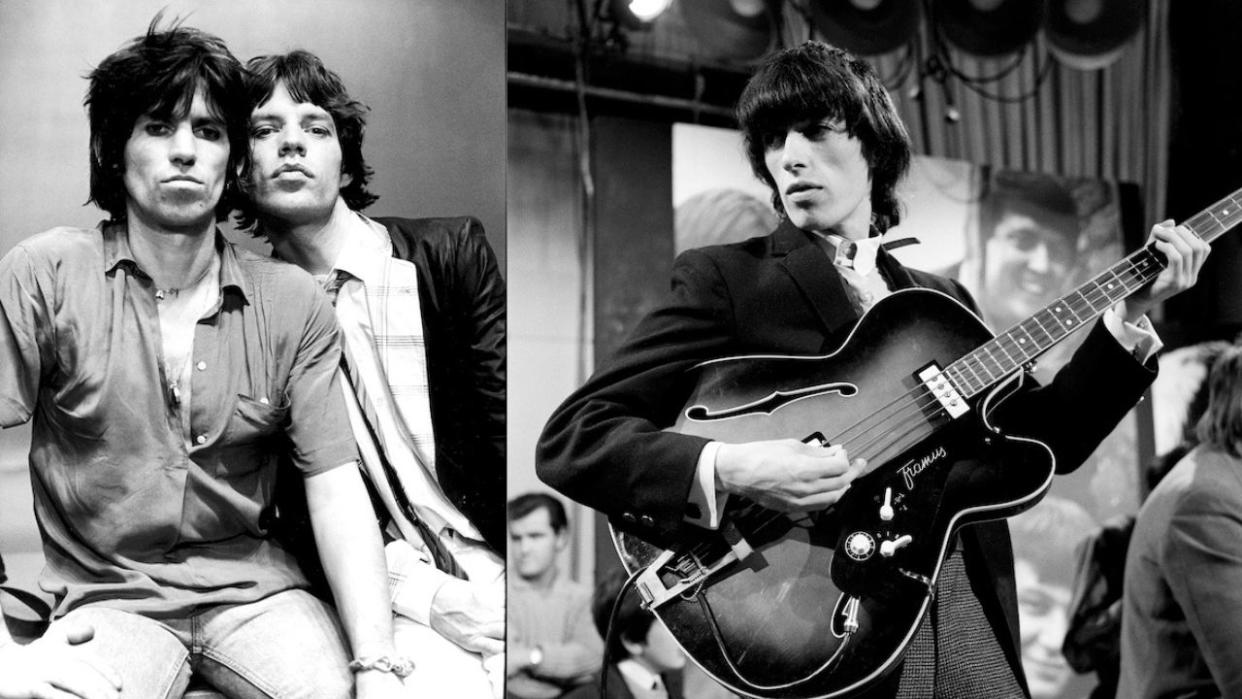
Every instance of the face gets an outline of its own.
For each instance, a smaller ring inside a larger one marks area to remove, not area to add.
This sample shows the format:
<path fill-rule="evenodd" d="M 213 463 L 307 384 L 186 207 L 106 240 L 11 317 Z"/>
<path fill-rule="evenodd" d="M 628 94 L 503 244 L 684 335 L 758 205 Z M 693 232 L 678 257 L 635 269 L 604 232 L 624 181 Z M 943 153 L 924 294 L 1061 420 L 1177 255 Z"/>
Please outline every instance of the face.
<path fill-rule="evenodd" d="M 1029 561 L 1018 558 L 1015 563 L 1023 664 L 1034 699 L 1048 699 L 1059 696 L 1073 674 L 1061 651 L 1067 629 L 1071 591 L 1069 587 L 1041 580 L 1037 570 Z"/>
<path fill-rule="evenodd" d="M 637 648 L 630 648 L 633 657 L 652 671 L 658 674 L 679 670 L 685 666 L 686 658 L 680 647 L 676 643 L 671 633 L 660 622 L 656 621 L 651 624 L 644 643 Z"/>
<path fill-rule="evenodd" d="M 277 84 L 269 100 L 252 111 L 250 125 L 250 145 L 251 167 L 247 184 L 248 194 L 261 215 L 290 225 L 327 220 L 336 204 L 341 187 L 349 184 L 349 178 L 342 175 L 342 151 L 333 119 L 327 111 L 313 104 L 294 101 L 283 82 Z"/>
<path fill-rule="evenodd" d="M 1027 214 L 1014 212 L 1003 217 L 992 232 L 985 249 L 985 293 L 981 296 L 996 317 L 991 319 L 1006 327 L 1029 317 L 1043 308 L 1059 296 L 1074 260 L 1075 251 L 1065 234 L 1046 222 L 1042 222 Z"/>
<path fill-rule="evenodd" d="M 174 231 L 200 229 L 211 224 L 225 184 L 230 147 L 225 123 L 209 109 L 203 93 L 199 90 L 193 97 L 188 113 L 180 119 L 156 117 L 150 114 L 141 115 L 136 121 L 124 149 L 124 169 L 123 180 L 127 193 L 127 213 L 131 221 L 139 221 L 151 228 Z"/>
<path fill-rule="evenodd" d="M 865 238 L 869 233 L 871 214 L 870 191 L 870 171 L 859 140 L 846 134 L 841 125 L 823 120 L 794 125 L 783 137 L 776 137 L 766 144 L 765 165 L 778 191 L 785 210 L 792 223 L 803 230 L 837 233 L 851 239 Z"/>
<path fill-rule="evenodd" d="M 553 569 L 558 554 L 567 545 L 567 535 L 565 531 L 555 532 L 552 527 L 547 509 L 542 506 L 527 515 L 509 522 L 512 564 L 522 578 L 529 580 L 540 578 Z"/>

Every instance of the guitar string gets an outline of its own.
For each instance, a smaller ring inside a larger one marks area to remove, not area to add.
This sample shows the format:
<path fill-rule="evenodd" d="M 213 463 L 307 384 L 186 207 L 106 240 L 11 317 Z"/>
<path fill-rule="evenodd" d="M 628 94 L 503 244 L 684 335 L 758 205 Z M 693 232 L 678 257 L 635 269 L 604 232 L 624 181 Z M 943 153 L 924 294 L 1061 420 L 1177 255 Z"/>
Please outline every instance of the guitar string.
<path fill-rule="evenodd" d="M 918 388 L 899 397 L 880 410 L 865 417 L 840 432 L 831 442 L 844 445 L 848 442 L 854 445 L 853 449 L 847 446 L 847 453 L 867 452 L 877 443 L 890 437 L 891 431 L 911 420 L 918 418 L 929 406 L 934 407 L 939 401 L 922 383 Z M 964 359 L 963 367 L 971 366 L 970 356 L 979 355 L 975 363 L 986 371 L 991 385 L 1011 374 L 1012 370 L 1001 370 L 997 376 L 984 364 L 983 354 L 976 351 Z M 929 419 L 938 419 L 948 413 L 943 407 L 931 412 Z M 854 444 L 868 434 L 875 434 L 869 440 L 860 444 Z M 1085 308 L 1080 306 L 1078 310 L 1090 308 L 1093 314 L 1100 312 L 1088 303 Z M 1130 272 L 1141 271 L 1138 265 L 1131 265 Z M 1127 287 L 1127 295 L 1132 292 L 1129 284 L 1123 281 L 1123 285 Z M 958 363 L 954 362 L 946 369 L 947 374 Z M 869 454 L 863 458 L 874 459 L 876 454 Z M 861 431 L 856 435 L 850 435 L 851 431 Z M 1071 334 L 1067 332 L 1058 341 Z M 1138 288 L 1142 283 L 1136 283 L 1134 289 Z M 908 398 L 905 404 L 899 402 Z M 930 396 L 930 401 L 922 402 Z M 994 361 L 1000 370 L 999 362 Z M 1075 310 L 1075 316 L 1081 319 Z M 920 421 L 916 427 L 924 423 Z"/>
<path fill-rule="evenodd" d="M 923 383 L 918 388 L 894 399 L 877 411 L 841 431 L 830 443 L 845 445 L 847 453 L 866 452 L 880 442 L 898 443 L 927 426 L 927 421 L 916 419 L 921 415 L 927 415 L 930 420 L 942 417 L 948 412 L 943 406 L 927 413 L 928 406 L 936 406 L 940 402 Z M 1091 315 L 1102 313 L 1082 292 L 1065 296 L 1066 305 L 1083 326 L 1079 311 L 1090 310 Z M 1129 269 L 1121 270 L 1141 277 L 1156 260 L 1148 257 L 1128 263 Z M 1114 274 L 1126 290 L 1123 298 L 1147 282 L 1141 279 L 1128 280 Z M 994 378 L 981 357 L 975 363 L 987 373 L 990 385 L 1012 372 L 1007 370 Z M 756 524 L 752 531 L 756 532 L 784 517 L 784 513 L 776 512 L 771 517 Z M 691 552 L 704 556 L 710 552 L 711 544 L 706 544 L 700 548 L 692 548 Z M 756 504 L 747 503 L 745 512 L 749 514 L 756 508 L 769 512 L 774 512 Z M 876 430 L 880 431 L 867 441 L 857 445 L 853 443 Z M 988 342 L 1000 344 L 1014 330 Z M 1108 299 L 1107 293 L 1096 283 L 1093 290 Z M 897 454 L 918 443 L 916 438 L 910 445 L 897 448 Z M 892 429 L 907 428 L 894 440 Z M 882 451 L 863 457 L 873 461 Z M 852 430 L 862 430 L 857 436 L 846 436 Z M 1055 339 L 1058 343 L 1074 331 L 1067 331 L 1062 337 Z M 1070 300 L 1069 296 L 1079 296 L 1081 301 Z M 971 361 L 967 358 L 963 365 L 969 367 Z M 895 422 L 894 427 L 887 426 L 891 422 Z M 1022 351 L 1016 344 L 1013 349 Z M 865 425 L 870 420 L 875 424 Z"/>
<path fill-rule="evenodd" d="M 1006 340 L 1011 340 L 1011 339 L 1016 331 L 1021 330 L 1027 333 L 1028 338 L 1031 338 L 1030 331 L 1022 326 L 1026 323 L 1021 323 L 998 338 L 993 341 L 1009 358 L 1012 362 L 1013 357 L 1005 347 L 1004 344 Z M 735 517 L 742 516 L 753 513 L 756 509 L 765 510 L 765 509 L 752 502 L 747 502 L 746 504 L 738 508 L 739 512 L 735 510 L 734 515 Z M 1075 292 L 1079 297 L 1086 301 L 1087 306 L 1090 310 L 1092 315 L 1102 312 L 1098 309 L 1097 309 L 1094 303 L 1081 292 Z M 1028 361 L 1038 355 L 1038 353 L 1028 356 L 1023 347 L 1021 347 L 1021 340 L 1013 348 L 1023 356 L 1023 362 Z M 1138 263 L 1129 265 L 1129 272 L 1139 272 L 1141 273 L 1147 271 L 1141 267 L 1146 265 L 1147 261 L 1141 259 Z M 1074 300 L 1067 300 L 1066 304 L 1075 317 L 1076 320 L 1079 321 L 1079 328 L 1082 324 L 1082 318 L 1074 308 Z M 923 406 L 919 406 L 919 400 L 927 395 L 931 395 L 929 391 L 924 391 L 924 395 L 922 396 L 917 395 L 913 397 L 913 402 L 916 407 L 916 412 L 922 412 Z M 1105 300 L 1109 300 L 1108 294 L 1101 289 L 1098 282 L 1096 282 L 1093 287 L 1094 291 L 1101 293 L 1104 295 Z M 917 431 L 921 423 L 914 423 L 913 427 L 906 430 L 902 437 L 908 436 L 913 431 Z M 1051 335 L 1047 333 L 1047 328 L 1043 327 L 1042 323 L 1039 323 L 1038 318 L 1033 318 L 1036 324 L 1040 326 L 1040 329 L 1044 331 L 1050 341 L 1053 339 Z M 962 364 L 963 369 L 970 369 L 973 373 L 975 369 L 970 366 L 970 360 L 967 358 Z M 1001 378 L 1003 378 L 1003 375 L 1002 376 L 992 380 L 980 387 L 980 391 L 991 385 Z M 1123 278 L 1122 283 L 1127 290 L 1125 296 L 1129 296 L 1133 291 L 1129 289 L 1129 285 Z M 983 360 L 981 357 L 976 363 L 983 369 L 989 372 L 989 378 L 990 376 L 990 372 L 984 364 Z M 704 554 L 709 553 L 710 546 L 699 546 L 697 549 L 704 552 Z M 753 530 L 758 531 L 766 526 L 766 523 L 762 523 Z M 947 411 L 942 408 L 935 413 L 937 417 Z M 768 522 L 776 521 L 780 515 L 769 517 Z M 1071 331 L 1065 333 L 1065 335 L 1055 340 L 1054 344 L 1070 334 Z M 1141 286 L 1147 281 L 1137 281 L 1135 287 L 1136 288 Z M 876 440 L 873 440 L 867 444 L 867 449 L 874 444 Z M 957 363 L 956 362 L 946 369 L 946 373 L 949 373 L 949 369 Z M 854 427 L 854 426 L 843 431 L 842 436 L 847 432 Z M 706 606 L 706 600 L 701 598 L 700 602 Z M 1233 203 L 1232 195 L 1226 199 Z M 845 440 L 839 438 L 838 443 L 844 443 Z M 1119 278 L 1119 274 L 1113 273 L 1114 278 Z M 735 669 L 735 673 L 741 678 L 741 674 Z M 1195 219 L 1192 219 L 1187 225 L 1193 224 Z M 1226 229 L 1229 227 L 1222 224 L 1222 229 Z M 724 654 L 727 661 L 729 660 L 727 653 Z M 1228 210 L 1224 210 L 1222 213 L 1228 214 Z M 863 421 L 858 422 L 860 423 L 855 423 L 856 426 L 860 425 Z M 723 645 L 720 645 L 722 652 L 724 651 Z M 1211 214 L 1210 210 L 1203 213 Z M 933 397 L 933 401 L 937 402 L 939 401 Z M 962 376 L 964 379 L 964 373 L 959 372 Z M 1212 219 L 1216 218 L 1214 214 L 1212 214 Z M 1003 374 L 1008 374 L 1010 372 L 1003 372 Z M 1217 223 L 1220 224 L 1220 222 L 1217 218 Z M 1056 320 L 1055 315 L 1052 319 Z M 1199 235 L 1197 231 L 1194 234 Z M 883 422 L 882 420 L 880 426 L 882 426 Z M 1068 295 L 1065 299 L 1069 299 Z M 718 645 L 720 639 L 718 637 Z M 890 401 L 890 406 L 893 404 Z M 867 430 L 864 430 L 864 435 Z M 701 588 L 701 583 L 698 587 Z M 907 422 L 908 425 L 912 423 Z M 976 378 L 978 375 L 976 372 Z M 1073 329 L 1077 330 L 1078 328 Z"/>

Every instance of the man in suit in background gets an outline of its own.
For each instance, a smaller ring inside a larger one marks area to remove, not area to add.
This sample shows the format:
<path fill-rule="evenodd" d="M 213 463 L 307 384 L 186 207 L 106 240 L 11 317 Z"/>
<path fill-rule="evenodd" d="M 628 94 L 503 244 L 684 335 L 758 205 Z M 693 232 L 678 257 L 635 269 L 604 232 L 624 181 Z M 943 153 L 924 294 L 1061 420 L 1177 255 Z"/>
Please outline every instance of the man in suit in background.
<path fill-rule="evenodd" d="M 505 289 L 496 261 L 479 221 L 469 218 L 370 219 L 359 212 L 378 198 L 365 188 L 371 175 L 361 152 L 366 108 L 351 98 L 339 77 L 306 51 L 252 58 L 247 89 L 250 100 L 250 158 L 243 176 L 242 222 L 267 238 L 278 257 L 296 264 L 321 280 L 334 302 L 345 340 L 342 370 L 349 421 L 390 535 L 387 551 L 397 647 L 417 660 L 405 688 L 418 696 L 498 697 L 503 682 L 504 540 Z"/>
<path fill-rule="evenodd" d="M 692 390 L 688 370 L 700 362 L 727 356 L 765 354 L 824 355 L 840 345 L 870 306 L 898 289 L 923 288 L 942 292 L 972 311 L 977 306 L 957 282 L 903 267 L 882 249 L 883 235 L 901 216 L 893 190 L 910 163 L 910 140 L 884 87 L 869 64 L 823 43 L 812 42 L 776 53 L 762 65 L 741 96 L 738 113 L 753 170 L 769 187 L 783 222 L 769 235 L 740 243 L 684 252 L 674 263 L 671 295 L 638 325 L 613 358 L 555 411 L 541 436 L 537 460 L 540 477 L 572 498 L 601 511 L 623 528 L 649 538 L 674 537 L 688 522 L 717 527 L 723 499 L 741 496 L 778 511 L 822 510 L 836 503 L 865 464 L 849 457 L 839 445 L 821 446 L 792 439 L 728 443 L 668 431 Z M 967 526 L 948 548 L 932 613 L 909 645 L 904 661 L 866 696 L 1027 696 L 1020 660 L 1012 549 L 1004 521 Z M 1188 231 L 1166 223 L 1153 228 L 1153 240 L 1170 264 L 1154 284 L 1104 314 L 1074 358 L 1051 383 L 1009 402 L 995 417 L 1001 426 L 1046 441 L 1061 473 L 1076 468 L 1138 400 L 1154 375 L 1154 341 L 1144 314 L 1151 306 L 1193 283 L 1208 248 Z"/>
<path fill-rule="evenodd" d="M 1236 346 L 1224 351 L 1214 364 L 1208 379 L 1209 405 L 1197 425 L 1198 444 L 1159 482 L 1139 510 L 1126 559 L 1121 620 L 1121 663 L 1117 697 L 1217 696 L 1232 697 L 1242 695 L 1242 517 L 1242 357 L 1242 347 Z"/>
<path fill-rule="evenodd" d="M 614 617 L 613 610 L 625 579 L 621 571 L 614 571 L 612 575 L 607 575 L 596 585 L 591 607 L 595 625 L 601 635 L 612 634 L 608 641 L 608 662 L 599 676 L 565 695 L 565 699 L 595 699 L 600 696 L 600 684 L 606 684 L 607 696 L 616 699 L 683 699 L 682 671 L 686 664 L 685 655 L 665 626 L 657 621 L 653 613 L 641 606 L 639 598 L 632 592 L 623 598 Z"/>

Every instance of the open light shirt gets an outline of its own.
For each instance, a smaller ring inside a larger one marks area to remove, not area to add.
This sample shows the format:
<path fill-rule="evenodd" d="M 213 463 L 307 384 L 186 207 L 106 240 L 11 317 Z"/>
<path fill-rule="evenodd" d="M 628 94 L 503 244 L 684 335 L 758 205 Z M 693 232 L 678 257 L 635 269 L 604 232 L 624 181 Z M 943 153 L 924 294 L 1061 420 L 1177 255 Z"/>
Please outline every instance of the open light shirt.
<path fill-rule="evenodd" d="M 189 405 L 178 405 L 164 375 L 154 283 L 133 257 L 124 224 L 103 224 L 97 229 L 57 228 L 21 242 L 0 261 L 0 427 L 33 421 L 30 463 L 34 500 L 46 561 L 39 586 L 56 597 L 55 617 L 92 602 L 151 616 L 186 614 L 201 605 L 250 602 L 307 583 L 291 555 L 268 536 L 278 457 L 286 454 L 305 477 L 357 460 L 335 376 L 340 357 L 338 330 L 329 304 L 311 277 L 298 268 L 238 249 L 218 235 L 220 299 L 195 325 Z M 189 439 L 182 428 L 181 410 L 189 410 Z"/>

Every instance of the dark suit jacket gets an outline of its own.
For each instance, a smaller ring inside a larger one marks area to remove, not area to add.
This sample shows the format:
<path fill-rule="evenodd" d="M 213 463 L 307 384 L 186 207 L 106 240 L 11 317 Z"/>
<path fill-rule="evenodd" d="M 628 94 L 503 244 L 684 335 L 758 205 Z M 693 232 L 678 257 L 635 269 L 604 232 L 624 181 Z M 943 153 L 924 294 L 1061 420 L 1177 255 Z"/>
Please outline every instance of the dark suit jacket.
<path fill-rule="evenodd" d="M 672 423 L 691 391 L 686 370 L 706 359 L 757 353 L 822 355 L 838 347 L 858 320 L 842 280 L 810 235 L 785 222 L 773 234 L 736 244 L 687 251 L 674 264 L 671 293 L 663 304 L 641 321 L 613 358 L 552 415 L 540 440 L 537 461 L 539 476 L 566 495 L 632 527 L 666 535 L 680 527 L 699 455 L 706 439 L 661 431 Z M 1056 454 L 1058 472 L 1075 469 L 1139 399 L 1155 372 L 1139 364 L 1101 327 L 1096 327 L 1072 360 L 1050 384 L 1008 402 L 996 420 L 1002 425 L 1021 425 L 1021 433 L 1046 441 Z M 1022 680 L 1012 550 L 1004 521 L 971 526 L 961 533 L 967 573 L 1018 677 Z M 878 264 L 894 289 L 920 287 L 941 291 L 975 310 L 973 301 L 958 282 L 904 267 L 882 251 Z"/>
<path fill-rule="evenodd" d="M 440 484 L 449 499 L 468 517 L 495 551 L 503 553 L 507 536 L 505 509 L 506 303 L 505 284 L 480 222 L 470 217 L 408 219 L 374 218 L 390 231 L 395 257 L 413 262 L 418 272 L 420 306 L 425 336 L 431 413 L 436 443 L 436 469 Z"/>
<path fill-rule="evenodd" d="M 623 677 L 617 669 L 615 664 L 609 664 L 605 671 L 607 694 L 608 699 L 635 699 Z M 597 677 L 588 683 L 581 685 L 562 695 L 560 699 L 598 699 L 600 695 L 600 681 Z M 670 699 L 684 699 L 682 676 L 680 672 L 661 675 Z"/>
<path fill-rule="evenodd" d="M 1242 697 L 1242 527 L 1242 460 L 1218 447 L 1203 443 L 1188 453 L 1153 490 L 1138 513 L 1125 562 L 1118 697 L 1142 699 L 1160 697 Z"/>

